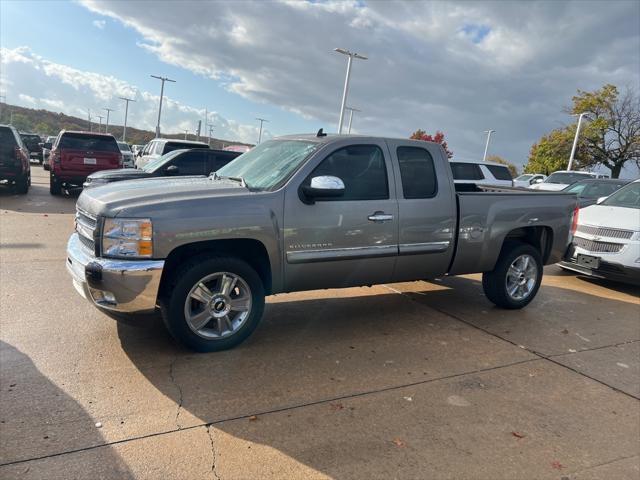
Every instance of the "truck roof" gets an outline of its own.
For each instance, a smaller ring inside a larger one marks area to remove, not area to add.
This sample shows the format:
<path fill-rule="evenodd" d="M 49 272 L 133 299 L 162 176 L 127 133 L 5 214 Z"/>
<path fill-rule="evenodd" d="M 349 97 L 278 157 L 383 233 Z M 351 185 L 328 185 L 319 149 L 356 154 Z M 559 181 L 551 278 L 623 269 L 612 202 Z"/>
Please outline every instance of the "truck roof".
<path fill-rule="evenodd" d="M 424 141 L 398 137 L 384 137 L 372 135 L 346 134 L 330 134 L 328 133 L 322 136 L 318 136 L 317 134 L 297 134 L 275 137 L 274 139 L 298 140 L 326 144 L 337 142 L 348 138 L 359 139 L 365 140 L 365 139 L 388 140 L 400 141 L 414 143 L 417 145 L 422 145 L 425 143 L 440 145 L 433 142 L 428 142 Z"/>

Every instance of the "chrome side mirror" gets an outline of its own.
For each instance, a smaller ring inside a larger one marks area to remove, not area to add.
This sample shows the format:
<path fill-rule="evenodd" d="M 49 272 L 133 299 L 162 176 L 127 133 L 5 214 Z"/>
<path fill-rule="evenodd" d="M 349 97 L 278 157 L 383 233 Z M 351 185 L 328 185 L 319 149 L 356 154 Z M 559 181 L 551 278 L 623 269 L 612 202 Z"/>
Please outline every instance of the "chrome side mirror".
<path fill-rule="evenodd" d="M 317 199 L 337 198 L 344 195 L 345 189 L 344 182 L 339 177 L 331 176 L 318 176 L 312 178 L 309 185 L 302 185 L 300 191 L 302 201 L 309 204 L 313 203 Z"/>
<path fill-rule="evenodd" d="M 598 198 L 596 203 L 599 204 L 600 204 L 609 197 L 603 196 Z"/>

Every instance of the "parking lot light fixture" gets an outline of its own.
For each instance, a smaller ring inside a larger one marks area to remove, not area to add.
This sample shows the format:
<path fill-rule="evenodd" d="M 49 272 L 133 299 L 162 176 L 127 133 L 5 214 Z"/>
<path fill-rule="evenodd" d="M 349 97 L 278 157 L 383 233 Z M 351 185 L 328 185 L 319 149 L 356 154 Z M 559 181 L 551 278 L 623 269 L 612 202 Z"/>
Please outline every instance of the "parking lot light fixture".
<path fill-rule="evenodd" d="M 346 103 L 348 94 L 349 84 L 351 71 L 351 67 L 353 58 L 364 60 L 368 60 L 368 57 L 347 50 L 342 48 L 336 48 L 333 50 L 348 57 L 347 69 L 346 74 L 341 105 L 338 132 L 340 134 L 342 133 Z"/>
<path fill-rule="evenodd" d="M 484 153 L 483 158 L 483 162 L 487 160 L 486 159 L 488 151 L 491 135 L 496 131 L 491 129 L 489 130 L 487 130 L 483 132 L 487 134 L 487 138 Z"/>
<path fill-rule="evenodd" d="M 578 121 L 575 135 L 573 143 L 567 170 L 570 171 L 572 170 L 574 159 L 576 149 L 579 137 L 579 133 L 581 128 L 582 118 L 587 115 L 587 111 L 579 114 L 574 114 L 574 116 L 578 116 Z"/>
<path fill-rule="evenodd" d="M 158 116 L 156 130 L 156 138 L 160 138 L 160 125 L 163 98 L 164 86 L 165 82 L 171 82 L 176 83 L 176 81 L 168 78 L 154 75 L 151 75 L 151 77 L 161 80 L 161 88 L 159 104 Z"/>
<path fill-rule="evenodd" d="M 110 112 L 115 111 L 114 109 L 108 108 L 107 107 L 103 108 L 107 113 L 106 117 L 105 132 L 106 133 L 108 133 L 109 120 Z"/>
<path fill-rule="evenodd" d="M 129 102 L 135 102 L 136 100 L 124 97 L 120 97 L 118 98 L 125 101 L 125 113 L 123 129 L 122 142 L 126 141 L 126 132 L 128 113 L 128 108 Z"/>
<path fill-rule="evenodd" d="M 101 132 L 102 124 L 102 120 L 104 117 L 100 115 L 97 115 L 97 116 L 99 119 L 99 127 L 98 131 L 99 133 Z"/>
<path fill-rule="evenodd" d="M 261 142 L 262 133 L 263 129 L 263 123 L 266 122 L 268 123 L 268 120 L 261 118 L 256 118 L 260 123 L 259 132 L 259 136 L 257 144 L 260 144 Z"/>

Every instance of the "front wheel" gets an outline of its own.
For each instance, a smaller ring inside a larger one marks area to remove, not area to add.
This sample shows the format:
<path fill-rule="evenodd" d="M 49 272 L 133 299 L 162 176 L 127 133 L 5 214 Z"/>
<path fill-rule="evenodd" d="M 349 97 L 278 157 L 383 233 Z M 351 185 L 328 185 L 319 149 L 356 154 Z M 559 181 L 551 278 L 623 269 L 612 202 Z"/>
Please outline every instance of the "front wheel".
<path fill-rule="evenodd" d="M 510 309 L 519 309 L 529 304 L 537 293 L 541 284 L 543 267 L 539 251 L 529 244 L 519 243 L 511 243 L 504 247 L 493 271 L 484 273 L 482 281 L 485 294 L 489 300 L 499 307 Z"/>
<path fill-rule="evenodd" d="M 255 330 L 262 316 L 264 308 L 264 288 L 260 277 L 252 267 L 242 260 L 231 257 L 196 257 L 190 261 L 173 276 L 174 280 L 168 290 L 169 296 L 163 311 L 163 318 L 168 329 L 172 336 L 191 349 L 201 352 L 210 352 L 228 349 L 240 344 Z"/>

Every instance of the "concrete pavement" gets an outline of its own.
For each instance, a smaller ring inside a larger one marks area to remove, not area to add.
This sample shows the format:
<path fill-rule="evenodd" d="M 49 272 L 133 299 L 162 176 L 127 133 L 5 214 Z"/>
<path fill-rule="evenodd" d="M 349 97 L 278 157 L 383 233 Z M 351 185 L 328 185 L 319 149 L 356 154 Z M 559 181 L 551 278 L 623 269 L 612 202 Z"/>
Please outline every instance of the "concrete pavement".
<path fill-rule="evenodd" d="M 27 196 L 17 196 L 0 187 L 0 477 L 5 478 L 456 478 L 485 479 L 516 478 L 638 478 L 640 474 L 640 313 L 637 290 L 607 282 L 596 282 L 565 274 L 555 266 L 547 267 L 544 285 L 535 301 L 523 311 L 497 310 L 484 298 L 478 276 L 351 289 L 307 292 L 269 297 L 263 323 L 248 341 L 232 351 L 204 355 L 191 353 L 173 343 L 156 315 L 121 322 L 102 314 L 77 295 L 65 270 L 65 243 L 73 228 L 74 197 L 50 197 L 46 172 L 33 165 L 33 186 Z"/>

